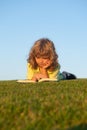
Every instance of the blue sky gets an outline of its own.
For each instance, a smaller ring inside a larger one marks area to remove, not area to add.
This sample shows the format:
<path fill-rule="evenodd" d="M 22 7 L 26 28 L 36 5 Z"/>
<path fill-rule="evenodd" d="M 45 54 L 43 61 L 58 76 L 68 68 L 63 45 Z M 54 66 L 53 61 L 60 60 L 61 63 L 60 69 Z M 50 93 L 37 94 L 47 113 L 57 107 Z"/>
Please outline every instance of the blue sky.
<path fill-rule="evenodd" d="M 79 78 L 87 78 L 87 0 L 34 0 L 0 0 L 0 80 L 24 79 L 26 78 L 26 71 L 27 71 L 26 67 L 28 54 L 31 47 L 36 40 L 43 37 L 46 37 L 50 39 L 54 42 L 57 52 L 59 56 L 59 61 L 61 65 L 61 72 L 63 71 L 67 71 L 73 73 Z"/>

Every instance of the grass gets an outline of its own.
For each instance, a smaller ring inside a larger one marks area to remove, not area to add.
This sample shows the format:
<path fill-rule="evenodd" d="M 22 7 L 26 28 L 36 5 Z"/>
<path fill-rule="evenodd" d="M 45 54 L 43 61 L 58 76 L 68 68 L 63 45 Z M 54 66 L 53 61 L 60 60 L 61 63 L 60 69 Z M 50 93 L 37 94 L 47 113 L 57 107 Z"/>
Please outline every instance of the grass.
<path fill-rule="evenodd" d="M 0 130 L 87 130 L 87 79 L 79 79 L 77 80 L 69 80 L 57 82 L 52 82 L 34 83 L 24 84 L 18 83 L 14 80 L 12 81 L 0 81 Z"/>

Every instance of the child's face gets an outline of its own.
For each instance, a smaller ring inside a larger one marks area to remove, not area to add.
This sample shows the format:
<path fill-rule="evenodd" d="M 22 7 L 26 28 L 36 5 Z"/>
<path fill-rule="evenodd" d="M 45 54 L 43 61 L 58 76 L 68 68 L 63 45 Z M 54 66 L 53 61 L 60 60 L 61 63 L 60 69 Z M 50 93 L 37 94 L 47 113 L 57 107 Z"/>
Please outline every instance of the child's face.
<path fill-rule="evenodd" d="M 38 64 L 39 67 L 44 68 L 48 68 L 51 64 L 52 63 L 50 59 L 46 58 L 38 58 L 36 57 L 35 59 L 37 64 Z"/>

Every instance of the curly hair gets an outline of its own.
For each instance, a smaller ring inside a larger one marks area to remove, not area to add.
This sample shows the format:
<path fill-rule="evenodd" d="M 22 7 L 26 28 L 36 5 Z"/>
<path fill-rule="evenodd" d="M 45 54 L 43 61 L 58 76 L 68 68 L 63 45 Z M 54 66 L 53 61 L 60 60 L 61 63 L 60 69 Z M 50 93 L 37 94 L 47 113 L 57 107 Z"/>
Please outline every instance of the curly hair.
<path fill-rule="evenodd" d="M 55 47 L 53 42 L 47 38 L 42 38 L 36 41 L 35 42 L 31 49 L 28 57 L 27 62 L 31 64 L 29 65 L 31 65 L 33 69 L 37 69 L 38 66 L 36 62 L 35 57 L 40 58 L 40 57 L 43 58 L 47 58 L 51 60 L 52 61 L 52 65 L 51 63 L 50 67 L 48 67 L 48 71 L 49 69 L 53 70 L 59 65 L 58 62 L 58 56 L 56 52 Z"/>

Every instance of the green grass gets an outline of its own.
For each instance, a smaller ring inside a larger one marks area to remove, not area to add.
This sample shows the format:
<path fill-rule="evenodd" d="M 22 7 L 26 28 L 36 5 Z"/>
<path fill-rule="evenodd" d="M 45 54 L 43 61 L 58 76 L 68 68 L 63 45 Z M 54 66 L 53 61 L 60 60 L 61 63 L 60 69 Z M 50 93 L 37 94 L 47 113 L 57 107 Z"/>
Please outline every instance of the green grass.
<path fill-rule="evenodd" d="M 34 83 L 24 84 L 18 83 L 14 80 L 15 81 L 0 81 L 0 130 L 87 130 L 87 79 L 79 79 L 77 80 L 72 80 L 56 82 L 52 82 Z"/>

